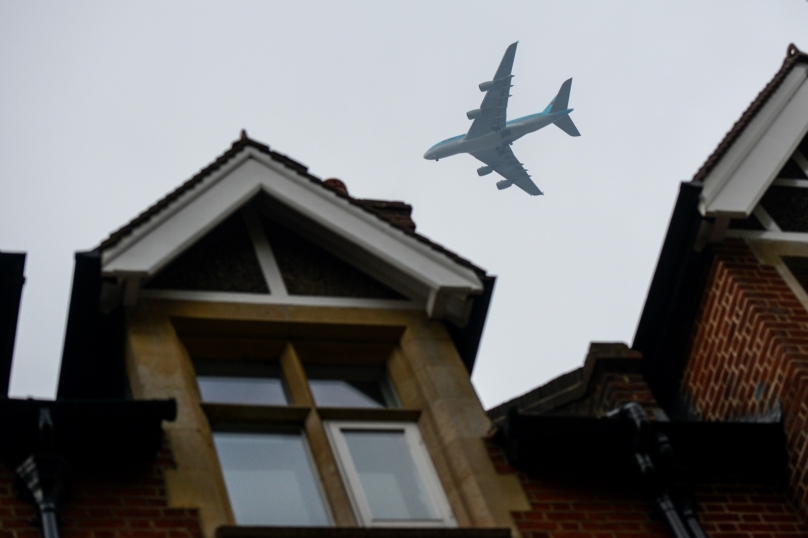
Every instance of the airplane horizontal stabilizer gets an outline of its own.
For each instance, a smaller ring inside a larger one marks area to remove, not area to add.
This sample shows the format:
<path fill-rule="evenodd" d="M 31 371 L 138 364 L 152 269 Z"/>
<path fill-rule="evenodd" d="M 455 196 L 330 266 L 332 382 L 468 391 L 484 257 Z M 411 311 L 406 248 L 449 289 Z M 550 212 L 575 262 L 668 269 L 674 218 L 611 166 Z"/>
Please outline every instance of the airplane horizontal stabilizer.
<path fill-rule="evenodd" d="M 557 120 L 554 124 L 569 135 L 575 137 L 580 136 L 580 134 L 573 122 L 571 118 L 567 115 Z"/>

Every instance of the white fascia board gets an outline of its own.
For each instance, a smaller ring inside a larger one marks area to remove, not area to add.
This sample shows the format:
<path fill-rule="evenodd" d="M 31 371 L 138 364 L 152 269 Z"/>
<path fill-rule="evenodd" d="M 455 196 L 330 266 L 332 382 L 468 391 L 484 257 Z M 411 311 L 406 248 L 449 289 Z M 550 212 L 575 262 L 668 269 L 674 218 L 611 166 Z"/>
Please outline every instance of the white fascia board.
<path fill-rule="evenodd" d="M 713 217 L 747 218 L 751 213 L 771 183 L 790 157 L 808 130 L 808 66 L 800 63 L 791 70 L 779 87 L 705 179 L 699 206 L 702 215 Z"/>
<path fill-rule="evenodd" d="M 246 203 L 262 190 L 283 204 L 331 230 L 433 290 L 447 289 L 464 290 L 466 294 L 478 294 L 484 289 L 474 270 L 457 263 L 446 255 L 434 250 L 332 192 L 289 170 L 269 157 L 251 148 L 246 148 L 236 164 L 220 171 L 190 191 L 177 202 L 137 230 L 121 244 L 103 253 L 103 274 L 120 276 L 133 275 L 152 276 L 202 236 Z"/>
<path fill-rule="evenodd" d="M 111 247 L 102 251 L 102 265 L 105 271 L 107 266 L 120 255 L 128 250 L 136 243 L 160 226 L 204 193 L 208 189 L 241 165 L 250 158 L 249 153 L 243 152 L 226 163 L 220 168 L 206 177 L 198 184 L 174 201 L 166 208 L 136 228 L 128 235 Z M 209 229 L 213 227 L 226 217 L 225 216 L 216 221 Z M 119 271 L 115 274 L 122 274 L 126 271 Z M 142 276 L 147 274 L 141 272 Z"/>

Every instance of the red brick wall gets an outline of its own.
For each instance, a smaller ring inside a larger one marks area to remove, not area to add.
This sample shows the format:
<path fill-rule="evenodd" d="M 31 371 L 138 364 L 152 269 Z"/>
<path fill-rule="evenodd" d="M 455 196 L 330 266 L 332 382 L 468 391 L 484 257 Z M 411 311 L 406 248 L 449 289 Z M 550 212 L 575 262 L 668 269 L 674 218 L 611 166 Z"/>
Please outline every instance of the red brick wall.
<path fill-rule="evenodd" d="M 524 538 L 649 538 L 653 537 L 670 538 L 670 530 L 655 516 L 653 504 L 636 489 L 627 488 L 625 484 L 606 483 L 594 479 L 586 480 L 578 478 L 531 478 L 510 466 L 501 450 L 489 441 L 488 446 L 490 455 L 498 473 L 503 474 L 517 473 L 531 507 L 531 511 L 511 513 Z"/>
<path fill-rule="evenodd" d="M 725 481 L 721 483 L 697 484 L 696 495 L 699 505 L 698 510 L 699 518 L 706 533 L 711 537 L 724 538 L 760 538 L 798 536 L 808 536 L 808 531 L 782 488 L 762 485 L 755 485 Z"/>
<path fill-rule="evenodd" d="M 767 412 L 780 404 L 785 424 L 791 475 L 791 494 L 804 516 L 808 514 L 808 439 L 806 428 L 808 408 L 808 313 L 774 267 L 761 265 L 745 243 L 739 240 L 729 240 L 719 248 L 709 279 L 696 327 L 683 381 L 683 392 L 698 413 L 706 420 L 732 420 Z"/>
<path fill-rule="evenodd" d="M 70 496 L 62 504 L 60 512 L 63 523 L 60 528 L 61 538 L 202 538 L 197 510 L 169 509 L 163 477 L 163 469 L 174 467 L 170 454 L 165 447 L 150 467 L 138 469 L 100 473 L 95 476 L 80 473 L 74 480 L 70 489 Z M 13 470 L 0 463 L 0 538 L 40 538 L 40 530 L 28 522 L 37 515 L 31 504 L 18 498 L 15 486 Z"/>
<path fill-rule="evenodd" d="M 531 505 L 531 511 L 511 513 L 524 538 L 670 538 L 671 532 L 637 481 L 629 480 L 619 483 L 593 477 L 583 478 L 538 478 L 519 473 L 508 464 L 500 449 L 489 441 L 488 448 L 497 472 L 501 474 L 516 473 Z M 711 538 L 784 538 L 808 536 L 808 529 L 803 524 L 783 489 L 776 486 L 745 483 L 740 480 L 705 482 L 696 485 L 695 497 L 698 516 L 707 535 Z"/>

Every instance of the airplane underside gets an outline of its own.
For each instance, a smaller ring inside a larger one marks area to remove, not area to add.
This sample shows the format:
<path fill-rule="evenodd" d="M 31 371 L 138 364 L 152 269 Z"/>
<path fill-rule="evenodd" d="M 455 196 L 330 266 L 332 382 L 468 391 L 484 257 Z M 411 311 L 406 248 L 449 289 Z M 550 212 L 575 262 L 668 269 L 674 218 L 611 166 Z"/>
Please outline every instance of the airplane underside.
<path fill-rule="evenodd" d="M 510 147 L 515 140 L 553 123 L 570 136 L 581 136 L 569 115 L 573 110 L 567 107 L 572 82 L 571 78 L 565 81 L 557 94 L 544 111 L 507 122 L 506 113 L 512 78 L 511 74 L 517 43 L 513 43 L 508 48 L 493 79 L 480 84 L 479 89 L 486 94 L 479 109 L 470 110 L 466 115 L 473 122 L 466 135 L 457 136 L 435 144 L 424 155 L 425 159 L 436 160 L 461 153 L 468 153 L 486 165 L 477 169 L 478 175 L 483 176 L 495 172 L 504 178 L 496 183 L 497 189 L 502 190 L 515 185 L 532 196 L 543 194 L 532 180 L 523 165 L 516 158 Z"/>

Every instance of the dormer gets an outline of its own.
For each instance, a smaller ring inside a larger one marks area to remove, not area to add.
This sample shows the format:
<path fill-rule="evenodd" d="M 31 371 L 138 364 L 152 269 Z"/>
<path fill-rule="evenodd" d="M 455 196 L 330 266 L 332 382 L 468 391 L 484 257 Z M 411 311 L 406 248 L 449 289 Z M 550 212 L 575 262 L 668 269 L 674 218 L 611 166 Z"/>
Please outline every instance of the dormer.
<path fill-rule="evenodd" d="M 78 254 L 58 394 L 63 399 L 132 398 L 137 400 L 172 399 L 177 402 L 177 420 L 163 427 L 177 467 L 166 472 L 166 490 L 172 508 L 198 508 L 206 537 L 237 535 L 243 527 L 469 529 L 514 527 L 483 441 L 490 424 L 469 380 L 495 280 L 485 271 L 415 231 L 411 207 L 404 203 L 353 198 L 342 181 L 316 179 L 304 166 L 243 135 L 220 158 L 88 252 Z"/>

